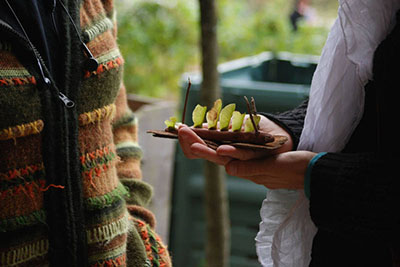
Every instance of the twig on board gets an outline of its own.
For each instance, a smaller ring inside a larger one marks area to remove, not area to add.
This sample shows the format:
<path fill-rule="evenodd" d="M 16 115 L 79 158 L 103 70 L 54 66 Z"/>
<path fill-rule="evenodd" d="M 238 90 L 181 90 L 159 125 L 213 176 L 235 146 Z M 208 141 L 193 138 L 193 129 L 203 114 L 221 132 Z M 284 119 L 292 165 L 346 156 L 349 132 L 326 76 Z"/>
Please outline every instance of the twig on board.
<path fill-rule="evenodd" d="M 258 128 L 256 125 L 256 124 L 253 118 L 253 113 L 255 113 L 255 102 L 253 96 L 252 98 L 252 102 L 251 106 L 250 103 L 245 95 L 244 98 L 246 102 L 248 111 L 250 118 L 251 121 L 255 130 L 256 135 L 257 134 L 259 133 Z"/>
<path fill-rule="evenodd" d="M 191 82 L 189 77 L 188 79 L 188 86 L 187 86 L 185 99 L 183 111 L 182 116 L 182 122 L 184 125 L 185 121 L 185 116 L 186 110 L 188 99 L 190 89 L 191 85 Z"/>

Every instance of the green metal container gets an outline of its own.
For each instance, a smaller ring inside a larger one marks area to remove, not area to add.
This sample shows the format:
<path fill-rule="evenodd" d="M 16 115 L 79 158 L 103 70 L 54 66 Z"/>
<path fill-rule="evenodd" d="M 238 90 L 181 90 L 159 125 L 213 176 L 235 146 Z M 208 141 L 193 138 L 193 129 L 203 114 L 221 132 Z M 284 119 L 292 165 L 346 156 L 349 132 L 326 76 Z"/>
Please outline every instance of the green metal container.
<path fill-rule="evenodd" d="M 236 109 L 242 112 L 246 112 L 246 106 L 243 96 L 254 97 L 258 111 L 273 113 L 288 110 L 295 107 L 308 97 L 309 89 L 313 74 L 317 65 L 318 57 L 306 55 L 296 55 L 288 53 L 282 53 L 274 54 L 267 52 L 255 56 L 243 58 L 222 64 L 219 67 L 223 104 L 236 103 Z M 174 175 L 170 239 L 169 246 L 175 266 L 204 266 L 205 262 L 204 256 L 205 226 L 205 215 L 203 203 L 204 189 L 203 160 L 188 160 L 183 154 L 179 147 L 176 153 Z M 231 227 L 231 267 L 251 267 L 259 266 L 255 250 L 255 238 L 260 220 L 259 210 L 267 192 L 267 188 L 236 177 L 227 176 L 227 187 L 229 199 Z M 199 101 L 199 95 L 201 84 L 201 73 L 187 73 L 182 76 L 181 88 L 183 97 L 181 102 L 183 105 L 188 77 L 192 84 L 188 103 L 186 123 L 191 124 L 191 112 Z"/>

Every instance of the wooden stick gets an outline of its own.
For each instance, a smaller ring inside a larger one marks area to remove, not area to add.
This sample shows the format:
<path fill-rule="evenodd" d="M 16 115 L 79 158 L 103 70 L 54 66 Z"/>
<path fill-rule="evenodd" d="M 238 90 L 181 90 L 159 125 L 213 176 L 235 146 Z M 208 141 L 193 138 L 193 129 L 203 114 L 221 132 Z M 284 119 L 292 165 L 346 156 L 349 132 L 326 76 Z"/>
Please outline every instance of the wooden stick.
<path fill-rule="evenodd" d="M 246 100 L 247 108 L 249 113 L 250 119 L 252 123 L 255 130 L 256 135 L 257 135 L 259 131 L 258 132 L 258 127 L 257 127 L 253 118 L 253 114 L 251 113 L 253 113 L 249 102 L 246 96 L 244 96 L 245 102 Z M 254 100 L 252 97 L 252 101 L 254 104 Z"/>
<path fill-rule="evenodd" d="M 251 99 L 251 104 L 252 112 L 255 116 L 257 113 L 256 107 L 255 103 L 255 100 L 252 96 Z"/>
<path fill-rule="evenodd" d="M 186 93 L 184 105 L 182 116 L 182 122 L 184 125 L 185 121 L 185 116 L 186 110 L 188 99 L 190 89 L 191 85 L 191 82 L 189 77 L 188 79 L 188 86 L 186 90 Z"/>

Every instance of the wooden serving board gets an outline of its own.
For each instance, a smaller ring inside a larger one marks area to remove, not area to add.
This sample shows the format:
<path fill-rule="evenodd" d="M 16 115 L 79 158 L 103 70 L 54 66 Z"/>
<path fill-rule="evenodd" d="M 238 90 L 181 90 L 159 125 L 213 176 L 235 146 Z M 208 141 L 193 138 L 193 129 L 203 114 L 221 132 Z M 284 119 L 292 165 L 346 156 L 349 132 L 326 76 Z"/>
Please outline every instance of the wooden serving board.
<path fill-rule="evenodd" d="M 274 150 L 279 148 L 289 139 L 285 136 L 277 135 L 273 135 L 274 139 L 274 141 L 261 145 L 259 144 L 242 143 L 226 142 L 217 142 L 208 140 L 204 140 L 205 143 L 211 148 L 215 150 L 219 146 L 224 144 L 228 144 L 235 147 L 247 149 L 255 149 L 270 150 Z M 177 133 L 173 132 L 170 132 L 162 130 L 148 130 L 147 133 L 153 134 L 154 137 L 177 139 L 178 137 Z"/>

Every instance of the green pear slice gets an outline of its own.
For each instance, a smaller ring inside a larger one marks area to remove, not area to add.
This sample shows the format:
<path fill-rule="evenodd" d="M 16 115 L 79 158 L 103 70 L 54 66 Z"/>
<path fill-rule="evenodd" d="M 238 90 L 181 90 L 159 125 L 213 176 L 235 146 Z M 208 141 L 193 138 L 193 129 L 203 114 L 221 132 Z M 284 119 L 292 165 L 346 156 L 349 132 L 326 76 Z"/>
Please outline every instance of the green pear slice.
<path fill-rule="evenodd" d="M 206 117 L 207 122 L 209 130 L 210 129 L 216 129 L 219 116 L 222 106 L 222 101 L 221 99 L 217 99 L 214 103 L 214 105 L 212 109 L 207 112 Z"/>
<path fill-rule="evenodd" d="M 236 104 L 232 103 L 234 104 L 229 104 L 224 107 L 221 111 L 220 116 L 220 130 L 223 131 L 228 130 L 229 128 L 230 120 L 234 111 L 235 111 L 236 105 Z"/>
<path fill-rule="evenodd" d="M 204 121 L 205 113 L 206 115 L 207 108 L 206 106 L 202 106 L 198 104 L 197 104 L 195 108 L 192 113 L 192 118 L 194 125 L 192 125 L 196 128 L 201 128 Z"/>
<path fill-rule="evenodd" d="M 251 132 L 255 131 L 254 127 L 250 118 L 251 117 L 248 117 L 245 122 L 245 127 L 244 132 Z M 261 116 L 257 115 L 253 115 L 253 119 L 257 127 L 258 127 L 259 121 L 260 123 Z"/>
<path fill-rule="evenodd" d="M 245 114 L 246 113 L 242 114 L 238 111 L 234 111 L 232 117 L 232 131 L 237 132 L 237 131 L 241 131 L 242 126 L 245 115 Z"/>

